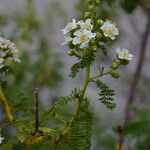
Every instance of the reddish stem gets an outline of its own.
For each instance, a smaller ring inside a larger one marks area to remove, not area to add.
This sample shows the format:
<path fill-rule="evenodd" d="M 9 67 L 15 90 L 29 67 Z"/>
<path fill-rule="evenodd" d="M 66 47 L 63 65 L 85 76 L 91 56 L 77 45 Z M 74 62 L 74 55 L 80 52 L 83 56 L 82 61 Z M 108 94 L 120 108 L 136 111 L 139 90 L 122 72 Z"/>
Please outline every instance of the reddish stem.
<path fill-rule="evenodd" d="M 119 138 L 118 143 L 118 150 L 122 150 L 123 136 L 122 138 L 123 128 L 122 126 L 118 126 L 117 129 L 118 134 Z"/>
<path fill-rule="evenodd" d="M 130 119 L 130 113 L 129 106 L 133 104 L 134 100 L 134 96 L 136 88 L 138 84 L 139 80 L 141 76 L 142 70 L 144 64 L 145 58 L 146 49 L 148 42 L 148 40 L 150 32 L 150 13 L 148 16 L 148 20 L 146 25 L 144 33 L 141 39 L 141 44 L 139 57 L 138 62 L 135 73 L 134 74 L 134 78 L 129 91 L 128 98 L 125 110 L 125 124 L 127 124 Z"/>
<path fill-rule="evenodd" d="M 37 88 L 35 92 L 35 134 L 38 133 L 39 129 L 39 89 Z"/>

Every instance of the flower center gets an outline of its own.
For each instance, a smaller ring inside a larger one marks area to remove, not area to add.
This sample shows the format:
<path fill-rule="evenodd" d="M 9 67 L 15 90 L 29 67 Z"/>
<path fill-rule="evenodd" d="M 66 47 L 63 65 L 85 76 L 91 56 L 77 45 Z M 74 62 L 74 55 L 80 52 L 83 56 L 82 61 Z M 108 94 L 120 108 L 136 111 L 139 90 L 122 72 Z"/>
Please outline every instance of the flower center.
<path fill-rule="evenodd" d="M 128 54 L 130 53 L 126 52 L 122 52 L 121 55 L 121 57 L 127 59 L 128 58 Z"/>
<path fill-rule="evenodd" d="M 113 31 L 113 29 L 107 29 L 106 32 L 108 35 L 112 35 Z"/>
<path fill-rule="evenodd" d="M 80 41 L 83 42 L 87 41 L 89 38 L 87 34 L 81 34 L 79 37 Z"/>
<path fill-rule="evenodd" d="M 15 52 L 14 50 L 13 56 L 16 57 L 20 55 L 20 51 L 16 50 Z"/>

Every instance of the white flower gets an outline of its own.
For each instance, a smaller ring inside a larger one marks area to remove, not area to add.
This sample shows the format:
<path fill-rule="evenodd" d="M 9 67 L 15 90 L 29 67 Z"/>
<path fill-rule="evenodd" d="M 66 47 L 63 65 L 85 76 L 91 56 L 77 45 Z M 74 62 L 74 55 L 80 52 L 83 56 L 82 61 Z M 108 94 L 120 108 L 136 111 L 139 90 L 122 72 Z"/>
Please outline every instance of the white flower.
<path fill-rule="evenodd" d="M 79 30 L 74 33 L 75 37 L 73 39 L 73 43 L 74 45 L 81 44 L 80 47 L 80 48 L 84 48 L 88 46 L 88 41 L 89 43 L 90 39 L 94 38 L 96 35 L 97 34 L 90 32 L 92 31 L 83 30 Z"/>
<path fill-rule="evenodd" d="M 69 35 L 65 40 L 66 41 L 61 44 L 62 45 L 63 45 L 67 44 L 73 40 L 73 37 L 72 39 Z"/>
<path fill-rule="evenodd" d="M 119 34 L 119 32 L 114 23 L 113 25 L 110 21 L 106 21 L 106 23 L 105 21 L 101 28 L 103 31 L 105 36 L 108 37 L 110 37 L 113 41 L 115 38 L 115 36 Z"/>
<path fill-rule="evenodd" d="M 4 59 L 2 58 L 0 58 L 0 63 L 1 65 L 4 61 Z"/>
<path fill-rule="evenodd" d="M 16 62 L 20 62 L 19 55 L 20 57 L 20 52 L 14 43 L 11 43 L 9 47 L 11 49 L 12 59 Z"/>
<path fill-rule="evenodd" d="M 8 47 L 11 43 L 11 41 L 6 39 L 7 38 L 0 37 L 0 48 L 3 49 L 7 49 Z"/>
<path fill-rule="evenodd" d="M 5 138 L 0 137 L 0 145 L 4 139 Z"/>
<path fill-rule="evenodd" d="M 0 58 L 0 69 L 4 66 L 3 61 L 4 63 L 4 59 L 2 58 Z"/>
<path fill-rule="evenodd" d="M 82 30 L 87 30 L 91 31 L 93 29 L 93 25 L 91 23 L 91 19 L 87 19 L 85 22 L 81 20 L 81 21 L 78 22 L 78 26 L 79 24 Z"/>
<path fill-rule="evenodd" d="M 119 59 L 128 60 L 132 60 L 134 56 L 135 55 L 133 55 L 130 53 L 128 52 L 130 51 L 124 48 L 123 49 L 117 48 L 116 48 L 116 52 Z"/>
<path fill-rule="evenodd" d="M 64 29 L 62 29 L 62 31 L 64 35 L 71 31 L 72 30 L 76 28 L 77 28 L 77 24 L 75 19 L 72 19 L 72 22 L 70 22 L 66 25 Z"/>
<path fill-rule="evenodd" d="M 20 57 L 20 52 L 15 44 L 16 43 L 10 42 L 12 41 L 5 39 L 7 38 L 0 37 L 0 68 L 4 67 L 6 64 L 4 63 L 8 61 L 7 60 L 9 61 L 20 62 L 19 55 Z"/>

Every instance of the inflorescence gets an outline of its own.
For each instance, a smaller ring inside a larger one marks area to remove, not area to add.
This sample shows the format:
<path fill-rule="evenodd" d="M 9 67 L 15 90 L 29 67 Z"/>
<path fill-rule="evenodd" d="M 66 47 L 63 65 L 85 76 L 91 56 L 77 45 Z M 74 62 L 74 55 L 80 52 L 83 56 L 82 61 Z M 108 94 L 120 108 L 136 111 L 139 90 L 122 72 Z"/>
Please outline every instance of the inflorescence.
<path fill-rule="evenodd" d="M 16 45 L 16 44 L 5 38 L 1 37 L 0 38 L 0 69 L 6 66 L 8 66 L 13 62 L 20 62 L 19 55 L 20 57 L 20 52 Z"/>

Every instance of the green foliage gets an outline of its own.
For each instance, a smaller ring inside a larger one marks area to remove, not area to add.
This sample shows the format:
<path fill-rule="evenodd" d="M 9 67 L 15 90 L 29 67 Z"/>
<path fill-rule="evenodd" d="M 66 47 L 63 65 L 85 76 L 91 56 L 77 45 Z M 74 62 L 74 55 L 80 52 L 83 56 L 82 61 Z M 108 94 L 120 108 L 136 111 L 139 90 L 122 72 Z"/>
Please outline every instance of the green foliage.
<path fill-rule="evenodd" d="M 50 150 L 54 149 L 54 144 L 49 141 L 47 140 L 49 139 L 44 139 L 40 141 L 40 142 L 32 144 L 26 146 L 26 150 L 44 150 L 49 149 Z"/>
<path fill-rule="evenodd" d="M 51 109 L 47 111 L 42 114 L 42 118 L 45 119 L 57 117 L 58 112 L 62 111 L 60 110 L 62 109 L 70 103 L 74 101 L 78 98 L 79 98 L 80 90 L 77 88 L 76 88 L 70 92 L 72 93 L 67 96 L 63 96 L 59 98 L 58 99 L 52 107 L 53 108 L 49 108 Z"/>
<path fill-rule="evenodd" d="M 143 107 L 144 108 L 134 107 L 136 106 L 130 108 L 134 111 L 134 115 L 137 116 L 124 127 L 124 133 L 123 131 L 125 138 L 126 136 L 132 140 L 133 138 L 134 142 L 134 147 L 132 147 L 136 150 L 140 150 L 143 149 L 147 150 L 150 149 L 150 127 L 149 129 L 150 123 L 150 117 L 149 108 Z"/>
<path fill-rule="evenodd" d="M 125 127 L 124 130 L 124 134 L 129 134 L 135 136 L 139 136 L 140 134 L 142 135 L 144 133 L 149 133 L 150 131 L 149 127 L 150 123 L 150 116 L 149 111 L 145 108 L 140 108 L 132 107 L 132 109 L 136 115 L 136 119 L 133 119 L 135 120 L 129 122 Z"/>
<path fill-rule="evenodd" d="M 81 59 L 80 62 L 76 63 L 71 67 L 71 71 L 70 76 L 73 78 L 75 78 L 77 74 L 80 70 L 81 69 L 85 68 L 86 66 L 92 64 L 95 59 L 95 56 L 92 52 L 90 55 L 84 56 L 85 57 Z"/>
<path fill-rule="evenodd" d="M 97 12 L 99 18 L 104 19 L 108 19 L 113 18 L 113 17 L 115 13 L 115 5 L 117 1 L 118 0 L 101 0 L 100 3 L 100 4 L 97 10 L 98 14 Z M 77 7 L 80 11 L 81 12 L 87 11 L 87 6 L 88 8 L 87 1 L 88 0 L 80 0 L 79 5 L 78 3 Z"/>
<path fill-rule="evenodd" d="M 14 138 L 12 138 L 8 140 L 7 143 L 0 147 L 0 150 L 15 150 L 13 149 L 15 142 L 16 144 L 16 139 Z"/>
<path fill-rule="evenodd" d="M 1 68 L 0 69 L 0 74 L 3 75 L 13 74 L 14 72 L 10 66 L 5 66 Z"/>
<path fill-rule="evenodd" d="M 13 18 L 15 21 L 15 29 L 13 30 L 14 34 L 12 38 L 18 38 L 18 43 L 25 44 L 29 44 L 29 49 L 32 50 L 32 46 L 31 42 L 34 42 L 34 36 L 38 48 L 35 48 L 37 55 L 37 60 L 32 60 L 33 56 L 30 52 L 26 51 L 26 46 L 21 58 L 22 62 L 21 64 L 13 64 L 12 68 L 15 76 L 11 82 L 9 87 L 5 86 L 6 101 L 8 101 L 12 109 L 13 119 L 11 123 L 16 127 L 16 138 L 11 139 L 6 143 L 2 143 L 2 150 L 48 150 L 46 149 L 55 150 L 90 150 L 91 143 L 92 121 L 93 117 L 89 109 L 89 103 L 84 96 L 88 85 L 92 81 L 90 75 L 90 65 L 92 65 L 95 59 L 95 53 L 97 52 L 97 48 L 101 49 L 103 55 L 107 55 L 107 50 L 104 45 L 99 45 L 99 42 L 104 43 L 111 41 L 111 38 L 105 38 L 103 32 L 100 28 L 104 22 L 96 17 L 96 7 L 99 3 L 99 0 L 92 0 L 90 6 L 88 7 L 90 12 L 85 12 L 85 17 L 91 19 L 94 26 L 90 29 L 95 33 L 99 33 L 94 40 L 90 40 L 88 47 L 82 49 L 78 46 L 70 45 L 70 50 L 68 54 L 71 56 L 76 56 L 79 61 L 72 66 L 70 76 L 74 79 L 80 70 L 86 68 L 86 75 L 82 89 L 75 88 L 69 95 L 60 97 L 51 108 L 45 111 L 37 105 L 34 105 L 33 90 L 36 87 L 42 87 L 46 86 L 50 88 L 52 87 L 56 87 L 61 80 L 61 75 L 59 71 L 62 65 L 56 53 L 52 53 L 47 38 L 43 36 L 40 31 L 44 31 L 40 27 L 40 22 L 37 18 L 32 0 L 28 0 L 25 13 L 21 14 L 19 13 Z M 110 109 L 114 109 L 116 106 L 113 97 L 115 95 L 113 90 L 99 80 L 95 80 L 95 84 L 100 90 L 99 97 L 100 95 L 100 101 Z M 78 101 L 73 116 L 68 120 L 68 116 L 62 112 L 71 102 Z M 102 1 L 102 9 L 97 12 L 102 12 L 101 15 L 106 12 L 115 1 L 110 0 Z M 58 123 L 53 129 L 49 127 L 53 125 L 53 121 Z M 111 75 L 116 78 L 119 76 L 115 73 Z M 10 68 L 1 68 L 6 72 Z M 36 94 L 36 104 L 39 102 Z M 105 70 L 102 66 L 101 73 Z M 108 14 L 101 18 L 105 18 Z M 108 140 L 112 140 L 111 136 Z M 6 120 L 6 125 L 9 124 Z M 105 145 L 107 142 L 104 139 Z M 111 145 L 114 145 L 112 141 Z"/>
<path fill-rule="evenodd" d="M 84 105 L 79 115 L 75 118 L 74 122 L 71 127 L 69 133 L 70 145 L 72 150 L 90 150 L 91 142 L 92 123 L 92 115 L 88 110 L 88 106 Z"/>
<path fill-rule="evenodd" d="M 115 95 L 114 90 L 111 89 L 105 84 L 99 80 L 96 80 L 95 83 L 97 87 L 98 88 L 102 91 L 99 93 L 100 98 L 99 99 L 106 107 L 110 109 L 114 109 L 116 107 L 116 103 L 115 105 L 113 97 Z"/>
<path fill-rule="evenodd" d="M 16 22 L 16 26 L 15 30 L 18 30 L 19 28 L 19 34 L 16 36 L 18 36 L 24 40 L 24 41 L 28 41 L 28 42 L 32 41 L 32 34 L 35 34 L 36 32 L 39 28 L 39 22 L 37 17 L 35 11 L 33 4 L 33 0 L 27 0 L 26 3 L 26 11 L 22 13 L 16 13 L 14 19 L 15 17 Z"/>
<path fill-rule="evenodd" d="M 121 3 L 123 8 L 126 12 L 130 13 L 136 8 L 140 1 L 141 0 L 121 0 Z"/>

